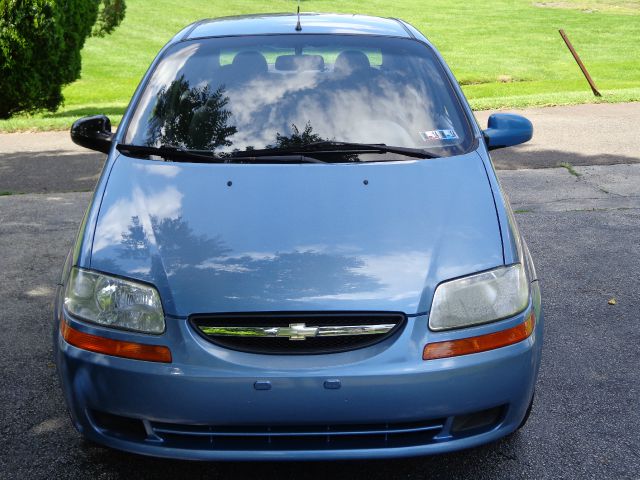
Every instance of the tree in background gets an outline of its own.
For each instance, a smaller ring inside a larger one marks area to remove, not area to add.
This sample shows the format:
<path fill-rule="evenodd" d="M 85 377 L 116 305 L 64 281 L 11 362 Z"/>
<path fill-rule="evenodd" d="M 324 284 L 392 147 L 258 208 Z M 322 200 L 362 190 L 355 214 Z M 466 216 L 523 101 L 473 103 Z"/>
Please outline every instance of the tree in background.
<path fill-rule="evenodd" d="M 100 7 L 97 20 L 92 31 L 92 36 L 102 37 L 109 34 L 121 23 L 124 18 L 126 10 L 126 5 L 124 0 L 101 0 Z"/>
<path fill-rule="evenodd" d="M 87 37 L 92 34 L 100 36 L 110 33 L 122 20 L 125 9 L 124 0 L 0 0 L 0 118 L 8 118 L 19 112 L 31 112 L 44 109 L 54 112 L 63 102 L 62 87 L 79 78 L 81 69 L 80 52 Z"/>

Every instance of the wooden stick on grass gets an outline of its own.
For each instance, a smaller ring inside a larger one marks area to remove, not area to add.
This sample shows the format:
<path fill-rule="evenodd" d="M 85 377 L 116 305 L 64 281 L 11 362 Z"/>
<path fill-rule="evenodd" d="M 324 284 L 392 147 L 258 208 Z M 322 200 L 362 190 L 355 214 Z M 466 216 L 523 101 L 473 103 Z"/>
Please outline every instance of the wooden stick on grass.
<path fill-rule="evenodd" d="M 563 29 L 560 29 L 559 32 L 570 51 L 588 82 L 592 90 L 593 94 L 597 97 L 601 97 L 601 94 L 598 90 L 593 80 L 580 58 L 578 54 L 572 45 Z"/>

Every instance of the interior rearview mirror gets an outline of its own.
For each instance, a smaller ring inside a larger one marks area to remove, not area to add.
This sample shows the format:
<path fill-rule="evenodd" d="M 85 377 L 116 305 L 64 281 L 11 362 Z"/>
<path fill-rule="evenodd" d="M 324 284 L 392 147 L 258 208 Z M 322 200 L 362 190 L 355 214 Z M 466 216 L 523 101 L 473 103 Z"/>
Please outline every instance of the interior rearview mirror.
<path fill-rule="evenodd" d="M 74 122 L 71 128 L 71 138 L 74 143 L 87 148 L 105 153 L 108 153 L 110 149 L 113 135 L 111 131 L 111 124 L 109 118 L 104 115 L 97 115 L 82 118 Z"/>
<path fill-rule="evenodd" d="M 497 113 L 491 115 L 488 120 L 488 128 L 483 131 L 488 148 L 490 150 L 518 145 L 527 142 L 532 138 L 533 132 L 533 127 L 531 122 L 526 118 L 520 115 L 503 113 Z"/>

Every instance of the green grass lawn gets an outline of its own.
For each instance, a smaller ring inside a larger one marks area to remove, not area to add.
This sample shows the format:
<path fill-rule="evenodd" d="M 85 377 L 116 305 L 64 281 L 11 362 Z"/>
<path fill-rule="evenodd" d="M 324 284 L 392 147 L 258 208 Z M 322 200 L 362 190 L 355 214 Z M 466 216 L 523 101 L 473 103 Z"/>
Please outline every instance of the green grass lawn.
<path fill-rule="evenodd" d="M 327 11 L 401 17 L 425 33 L 440 50 L 456 75 L 473 107 L 480 109 L 602 102 L 640 101 L 640 0 L 609 0 L 550 2 L 534 2 L 522 0 L 493 0 L 489 2 L 478 0 L 394 0 L 307 0 L 302 2 L 304 11 Z M 88 39 L 83 51 L 82 78 L 64 89 L 65 104 L 58 112 L 16 117 L 0 122 L 0 131 L 66 129 L 79 116 L 105 112 L 117 124 L 142 75 L 157 52 L 167 40 L 188 23 L 201 18 L 250 13 L 294 11 L 294 0 L 273 0 L 262 2 L 251 0 L 206 1 L 202 0 L 153 0 L 127 0 L 127 15 L 122 25 L 109 37 Z M 602 99 L 595 98 L 558 33 L 559 28 L 565 29 L 603 94 Z"/>

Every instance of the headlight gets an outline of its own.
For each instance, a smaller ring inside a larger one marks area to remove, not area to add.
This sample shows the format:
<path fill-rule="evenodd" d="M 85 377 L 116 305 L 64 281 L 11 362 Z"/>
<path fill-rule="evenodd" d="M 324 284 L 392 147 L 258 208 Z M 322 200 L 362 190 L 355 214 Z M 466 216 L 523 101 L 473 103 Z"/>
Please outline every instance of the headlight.
<path fill-rule="evenodd" d="M 529 287 L 525 272 L 521 263 L 507 267 L 503 267 L 493 270 L 442 283 L 437 288 L 435 292 L 429 319 L 429 327 L 433 330 L 445 330 L 481 324 L 513 316 L 525 309 L 529 302 Z"/>
<path fill-rule="evenodd" d="M 153 287 L 138 283 L 80 269 L 74 268 L 71 272 L 69 280 L 66 286 L 64 304 L 69 313 L 85 320 L 109 327 L 121 328 L 148 333 L 162 333 L 165 328 L 164 316 L 159 295 Z"/>

